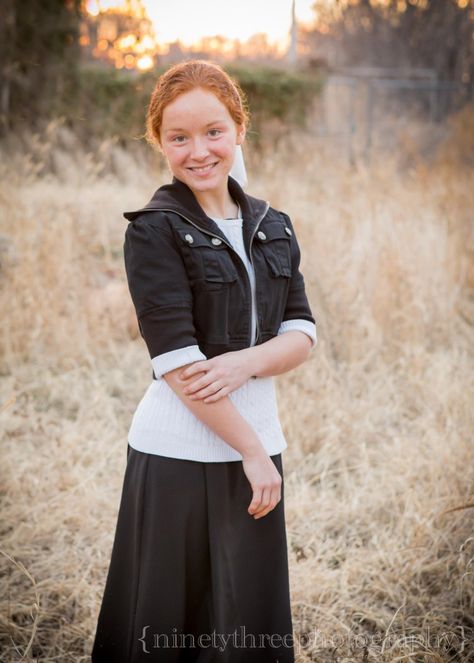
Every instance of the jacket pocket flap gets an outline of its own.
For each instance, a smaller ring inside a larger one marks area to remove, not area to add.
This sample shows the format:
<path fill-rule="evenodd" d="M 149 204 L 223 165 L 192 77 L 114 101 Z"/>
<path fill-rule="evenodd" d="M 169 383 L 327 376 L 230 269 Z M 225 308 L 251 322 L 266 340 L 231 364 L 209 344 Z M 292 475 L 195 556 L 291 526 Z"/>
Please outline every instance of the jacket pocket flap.
<path fill-rule="evenodd" d="M 291 230 L 286 225 L 277 222 L 268 223 L 256 232 L 255 238 L 261 242 L 264 243 L 274 240 L 281 239 L 289 241 L 291 236 Z"/>
<path fill-rule="evenodd" d="M 211 241 L 205 236 L 194 229 L 188 230 L 183 229 L 178 231 L 181 243 L 191 248 L 206 246 L 204 247 L 212 247 Z"/>

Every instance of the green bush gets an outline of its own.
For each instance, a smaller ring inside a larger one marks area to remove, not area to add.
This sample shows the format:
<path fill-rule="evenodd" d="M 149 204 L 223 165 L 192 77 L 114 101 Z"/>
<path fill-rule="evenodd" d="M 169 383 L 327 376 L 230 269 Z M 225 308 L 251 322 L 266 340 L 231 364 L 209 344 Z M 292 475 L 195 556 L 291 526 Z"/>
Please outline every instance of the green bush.
<path fill-rule="evenodd" d="M 140 138 L 144 135 L 146 110 L 155 81 L 165 68 L 160 68 L 144 73 L 110 69 L 94 64 L 83 64 L 79 71 L 77 90 L 66 102 L 63 113 L 87 141 L 87 136 L 96 135 L 106 136 L 115 135 L 125 141 L 131 137 Z M 251 126 L 248 138 L 258 143 L 260 129 L 263 122 L 274 118 L 288 125 L 304 126 L 312 100 L 320 92 L 322 84 L 321 79 L 305 72 L 289 72 L 281 69 L 259 66 L 232 65 L 225 68 L 229 74 L 237 80 L 247 97 L 251 118 Z"/>
<path fill-rule="evenodd" d="M 259 127 L 265 119 L 274 118 L 304 127 L 307 116 L 307 112 L 315 96 L 320 92 L 322 85 L 322 79 L 304 72 L 290 72 L 285 70 L 261 66 L 257 67 L 230 66 L 225 69 L 237 80 L 247 96 L 253 126 Z"/>

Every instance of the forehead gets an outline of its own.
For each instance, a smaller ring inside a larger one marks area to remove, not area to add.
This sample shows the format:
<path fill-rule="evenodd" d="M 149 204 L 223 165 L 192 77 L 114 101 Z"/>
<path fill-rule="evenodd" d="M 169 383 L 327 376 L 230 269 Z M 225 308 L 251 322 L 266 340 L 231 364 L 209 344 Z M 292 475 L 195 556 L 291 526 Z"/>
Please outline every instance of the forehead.
<path fill-rule="evenodd" d="M 184 125 L 191 127 L 195 126 L 204 125 L 216 121 L 233 121 L 227 108 L 214 93 L 201 88 L 197 88 L 181 94 L 171 102 L 164 107 L 162 119 L 162 129 L 165 130 L 175 128 L 184 128 Z"/>

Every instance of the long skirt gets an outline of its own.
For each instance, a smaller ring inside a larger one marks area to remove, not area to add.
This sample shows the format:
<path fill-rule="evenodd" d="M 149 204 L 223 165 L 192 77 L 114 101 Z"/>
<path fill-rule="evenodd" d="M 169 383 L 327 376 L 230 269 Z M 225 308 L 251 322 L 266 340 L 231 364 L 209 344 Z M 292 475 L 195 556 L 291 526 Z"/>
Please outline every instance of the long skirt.
<path fill-rule="evenodd" d="M 281 501 L 265 516 L 255 520 L 247 511 L 252 499 L 252 491 L 241 461 L 205 462 L 171 458 L 138 451 L 127 445 L 127 461 L 110 563 L 98 619 L 91 659 L 91 663 L 187 662 L 210 663 L 295 663 L 290 599 L 287 543 L 284 513 L 284 486 L 281 454 L 270 456 L 282 477 Z"/>

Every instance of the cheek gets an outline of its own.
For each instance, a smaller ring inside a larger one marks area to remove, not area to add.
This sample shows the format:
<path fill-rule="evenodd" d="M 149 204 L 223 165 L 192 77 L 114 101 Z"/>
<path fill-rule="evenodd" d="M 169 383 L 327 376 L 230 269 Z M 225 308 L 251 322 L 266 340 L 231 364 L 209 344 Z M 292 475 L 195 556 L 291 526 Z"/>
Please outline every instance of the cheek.
<path fill-rule="evenodd" d="M 232 158 L 233 152 L 233 143 L 230 139 L 222 142 L 215 146 L 214 152 L 224 158 Z"/>
<path fill-rule="evenodd" d="M 186 158 L 186 150 L 182 148 L 180 149 L 174 148 L 169 148 L 166 152 L 166 157 L 170 165 L 178 165 L 183 162 Z"/>

